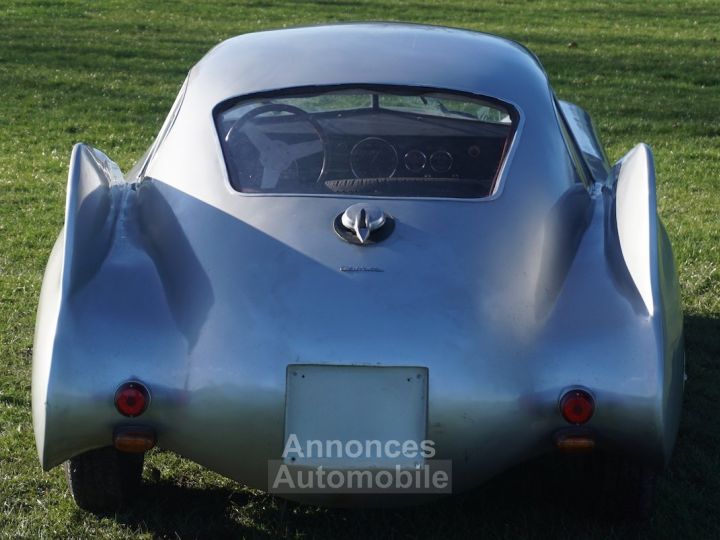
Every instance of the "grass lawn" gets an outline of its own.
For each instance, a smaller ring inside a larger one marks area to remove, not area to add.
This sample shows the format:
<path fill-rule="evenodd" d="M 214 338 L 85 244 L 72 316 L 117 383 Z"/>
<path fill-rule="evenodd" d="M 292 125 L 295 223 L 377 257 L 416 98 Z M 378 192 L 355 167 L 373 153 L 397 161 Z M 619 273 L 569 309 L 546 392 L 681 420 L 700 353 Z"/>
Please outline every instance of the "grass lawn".
<path fill-rule="evenodd" d="M 720 194 L 720 3 L 711 0 L 606 2 L 592 1 L 372 1 L 337 0 L 315 3 L 298 1 L 186 2 L 3 0 L 0 9 L 0 537 L 143 537 L 290 536 L 417 537 L 448 536 L 590 538 L 625 537 L 720 538 Z M 559 96 L 582 105 L 594 116 L 612 161 L 641 140 L 652 145 L 656 157 L 660 211 L 673 242 L 680 275 L 685 313 L 688 374 L 683 421 L 673 462 L 659 484 L 654 519 L 640 526 L 602 521 L 582 511 L 583 492 L 568 491 L 553 471 L 553 460 L 521 466 L 475 491 L 425 507 L 402 510 L 335 510 L 292 506 L 212 474 L 168 452 L 152 452 L 146 469 L 147 501 L 118 516 L 99 518 L 78 510 L 69 497 L 60 468 L 43 474 L 35 452 L 30 409 L 30 377 L 34 318 L 44 266 L 63 219 L 64 192 L 71 145 L 80 140 L 99 147 L 127 170 L 153 139 L 187 71 L 209 48 L 227 37 L 259 29 L 344 20 L 407 20 L 478 29 L 511 37 L 530 47 L 541 59 Z"/>

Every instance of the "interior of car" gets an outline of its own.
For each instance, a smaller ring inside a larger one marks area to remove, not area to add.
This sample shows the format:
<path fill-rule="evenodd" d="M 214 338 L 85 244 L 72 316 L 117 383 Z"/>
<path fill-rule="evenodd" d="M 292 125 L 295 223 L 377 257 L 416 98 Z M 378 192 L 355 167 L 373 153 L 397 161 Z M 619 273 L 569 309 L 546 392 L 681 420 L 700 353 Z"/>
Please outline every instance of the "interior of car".
<path fill-rule="evenodd" d="M 325 194 L 351 194 L 371 196 L 479 198 L 491 195 L 515 128 L 514 111 L 505 104 L 461 95 L 405 89 L 362 89 L 354 88 L 257 97 L 231 101 L 218 108 L 215 119 L 231 183 L 235 190 L 246 193 Z"/>

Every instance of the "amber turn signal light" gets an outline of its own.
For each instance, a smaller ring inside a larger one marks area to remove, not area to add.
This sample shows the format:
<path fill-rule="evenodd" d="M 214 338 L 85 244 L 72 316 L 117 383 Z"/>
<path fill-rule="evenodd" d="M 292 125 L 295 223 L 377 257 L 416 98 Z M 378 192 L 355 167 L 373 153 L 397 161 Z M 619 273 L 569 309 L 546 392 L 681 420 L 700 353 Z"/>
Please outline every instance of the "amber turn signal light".
<path fill-rule="evenodd" d="M 592 416 L 594 412 L 594 401 L 592 397 L 587 391 L 576 389 L 565 393 L 560 402 L 560 407 L 562 415 L 566 421 L 572 424 L 578 425 L 586 423 Z"/>
<path fill-rule="evenodd" d="M 150 401 L 150 397 L 148 389 L 140 382 L 133 381 L 124 383 L 118 388 L 115 394 L 114 401 L 117 410 L 123 415 L 129 417 L 137 417 L 145 411 Z"/>
<path fill-rule="evenodd" d="M 152 428 L 146 427 L 123 426 L 116 429 L 113 435 L 113 443 L 116 449 L 123 452 L 134 453 L 139 453 L 147 451 L 153 448 L 156 443 L 156 436 L 155 432 Z"/>
<path fill-rule="evenodd" d="M 584 435 L 562 435 L 557 437 L 555 441 L 556 446 L 560 451 L 568 453 L 578 453 L 589 452 L 593 450 L 595 446 L 595 442 L 592 437 Z"/>

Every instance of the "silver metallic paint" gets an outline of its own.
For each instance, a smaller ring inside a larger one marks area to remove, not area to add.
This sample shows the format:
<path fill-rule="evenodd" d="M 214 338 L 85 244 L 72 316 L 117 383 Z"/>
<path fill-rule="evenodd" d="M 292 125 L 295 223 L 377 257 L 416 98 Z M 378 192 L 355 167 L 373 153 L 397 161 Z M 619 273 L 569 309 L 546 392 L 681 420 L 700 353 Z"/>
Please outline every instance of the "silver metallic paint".
<path fill-rule="evenodd" d="M 645 147 L 636 148 L 590 191 L 579 183 L 559 127 L 546 75 L 531 54 L 511 41 L 472 32 L 414 25 L 356 24 L 247 34 L 221 43 L 191 70 L 178 111 L 150 157 L 140 182 L 124 183 L 107 157 L 84 145 L 76 145 L 71 159 L 65 224 L 46 269 L 38 314 L 33 363 L 33 418 L 40 461 L 46 470 L 85 450 L 110 444 L 113 428 L 126 422 L 115 410 L 111 398 L 120 382 L 141 379 L 152 392 L 152 407 L 131 422 L 155 427 L 160 445 L 251 486 L 266 488 L 266 461 L 281 456 L 287 365 L 308 364 L 427 367 L 429 376 L 427 437 L 435 441 L 438 459 L 453 459 L 454 491 L 461 491 L 522 460 L 552 449 L 552 433 L 566 425 L 558 411 L 559 396 L 572 387 L 584 387 L 594 395 L 598 407 L 588 426 L 597 433 L 598 444 L 661 465 L 670 458 L 679 419 L 683 374 L 682 315 L 671 249 L 655 209 L 652 156 Z M 372 203 L 396 219 L 396 230 L 383 242 L 366 248 L 341 241 L 332 230 L 333 219 L 352 204 L 368 197 L 245 195 L 230 188 L 212 118 L 212 107 L 231 97 L 291 87 L 343 84 L 391 84 L 452 90 L 500 99 L 514 105 L 522 117 L 495 195 L 486 199 L 373 198 Z M 587 123 L 568 120 L 571 130 L 601 148 Z M 349 305 L 354 313 L 367 313 L 361 333 L 341 317 Z M 341 267 L 376 268 L 383 272 L 341 272 Z"/>

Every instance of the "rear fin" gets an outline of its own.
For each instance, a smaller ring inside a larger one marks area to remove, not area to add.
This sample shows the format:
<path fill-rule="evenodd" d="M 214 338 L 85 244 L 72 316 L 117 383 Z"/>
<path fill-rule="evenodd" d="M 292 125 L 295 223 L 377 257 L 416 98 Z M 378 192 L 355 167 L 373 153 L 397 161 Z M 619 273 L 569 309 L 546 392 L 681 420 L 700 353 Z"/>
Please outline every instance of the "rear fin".
<path fill-rule="evenodd" d="M 616 180 L 614 187 L 615 197 L 615 218 L 620 249 L 627 268 L 648 312 L 652 316 L 656 309 L 656 302 L 659 297 L 658 256 L 658 221 L 656 201 L 655 171 L 652 153 L 648 146 L 640 143 L 615 164 Z"/>
<path fill-rule="evenodd" d="M 74 146 L 71 156 L 68 181 L 65 216 L 64 239 L 64 255 L 62 275 L 62 286 L 63 296 L 67 298 L 75 290 L 84 284 L 95 274 L 111 247 L 118 209 L 117 198 L 114 193 L 127 186 L 119 167 L 102 152 L 85 144 L 79 143 Z"/>

